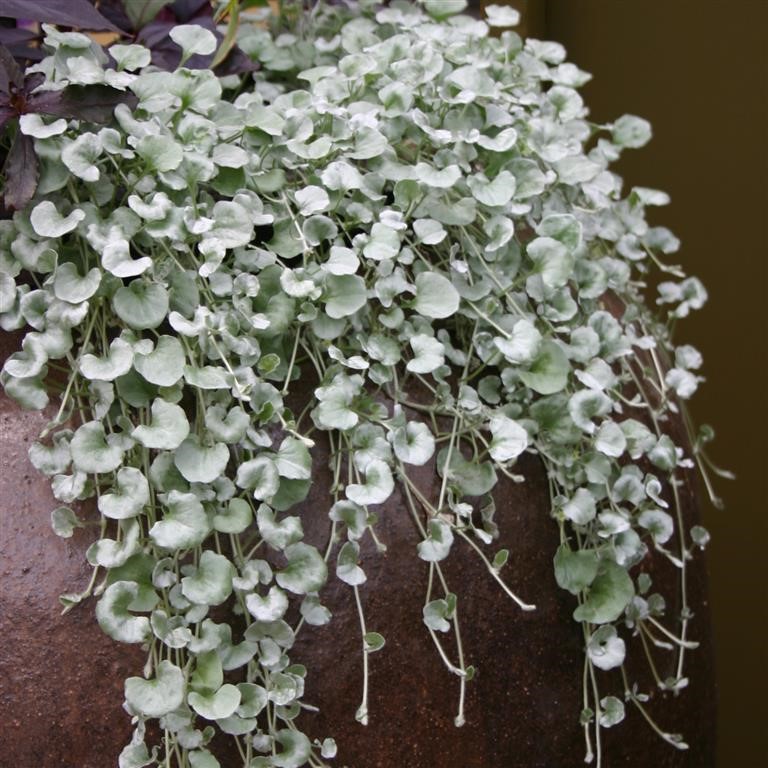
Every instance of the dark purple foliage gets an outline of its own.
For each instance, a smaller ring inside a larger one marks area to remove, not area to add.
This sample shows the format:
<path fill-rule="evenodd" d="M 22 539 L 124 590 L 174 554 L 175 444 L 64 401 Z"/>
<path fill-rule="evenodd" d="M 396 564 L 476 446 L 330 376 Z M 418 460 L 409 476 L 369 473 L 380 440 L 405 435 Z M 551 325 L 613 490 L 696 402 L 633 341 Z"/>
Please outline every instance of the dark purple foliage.
<path fill-rule="evenodd" d="M 178 23 L 188 23 L 193 19 L 199 16 L 206 14 L 210 16 L 210 4 L 209 0 L 177 0 L 170 5 L 170 10 Z"/>
<path fill-rule="evenodd" d="M 38 184 L 39 170 L 38 163 L 32 138 L 23 134 L 19 131 L 14 140 L 5 162 L 4 171 L 6 181 L 3 191 L 3 204 L 6 210 L 17 210 L 23 208 L 33 197 Z"/>
<path fill-rule="evenodd" d="M 48 23 L 91 30 L 105 30 L 118 31 L 118 28 L 94 8 L 92 4 L 86 0 L 0 0 L 0 17 L 31 20 Z"/>
<path fill-rule="evenodd" d="M 168 37 L 169 32 L 175 25 L 190 23 L 201 25 L 213 31 L 220 42 L 224 37 L 215 30 L 211 0 L 177 0 L 162 7 L 153 18 L 143 19 L 136 29 L 130 17 L 136 18 L 136 13 L 126 13 L 126 0 L 101 0 L 97 11 L 90 0 L 0 0 L 0 18 L 33 20 L 81 29 L 93 29 L 117 31 L 126 42 L 139 42 L 151 50 L 153 64 L 167 70 L 174 70 L 180 61 L 180 50 Z M 11 53 L 19 60 L 38 61 L 43 55 L 40 46 L 42 35 L 28 30 L 0 28 L 0 43 L 12 48 Z M 220 74 L 233 74 L 253 71 L 254 63 L 235 46 L 217 71 Z M 185 65 L 193 69 L 207 68 L 213 60 L 213 55 L 192 57 Z"/>
<path fill-rule="evenodd" d="M 102 0 L 99 4 L 99 12 L 109 20 L 114 25 L 120 29 L 129 32 L 134 31 L 129 17 L 125 11 L 123 0 Z"/>
<path fill-rule="evenodd" d="M 178 66 L 181 55 L 179 47 L 170 40 L 169 33 L 174 26 L 184 23 L 194 23 L 211 30 L 220 42 L 224 38 L 214 27 L 211 0 L 177 0 L 162 7 L 150 21 L 139 20 L 140 29 L 134 29 L 131 18 L 136 19 L 137 13 L 127 14 L 124 0 L 100 0 L 98 11 L 91 0 L 0 0 L 0 20 L 29 20 L 78 29 L 116 31 L 125 42 L 140 42 L 151 50 L 153 65 L 172 71 Z M 69 86 L 60 91 L 35 92 L 42 79 L 40 73 L 26 76 L 17 62 L 38 61 L 45 54 L 40 45 L 43 35 L 26 29 L 0 26 L 0 132 L 22 114 L 37 113 L 95 123 L 108 122 L 117 103 L 135 103 L 133 95 L 103 85 Z M 4 163 L 5 184 L 2 193 L 6 210 L 14 210 L 25 206 L 35 193 L 39 171 L 32 139 L 16 131 Z M 252 71 L 256 64 L 235 46 L 216 70 L 221 75 Z M 210 56 L 193 56 L 185 65 L 193 69 L 209 68 L 214 57 Z"/>
<path fill-rule="evenodd" d="M 69 86 L 60 91 L 34 92 L 44 78 L 40 72 L 24 76 L 14 58 L 4 46 L 0 45 L 0 128 L 24 114 L 37 113 L 72 119 L 79 119 L 93 123 L 102 123 L 109 120 L 117 104 L 136 101 L 132 95 L 104 85 L 78 86 Z M 37 185 L 38 167 L 32 139 L 17 131 L 5 161 L 4 169 L 5 181 L 3 192 L 5 209 L 18 209 L 27 204 L 34 194 Z"/>
<path fill-rule="evenodd" d="M 27 111 L 72 119 L 78 119 L 93 123 L 104 123 L 109 121 L 117 104 L 126 103 L 135 107 L 136 99 L 132 94 L 114 89 L 105 85 L 96 84 L 87 86 L 71 85 L 59 92 L 47 91 L 29 96 Z"/>
<path fill-rule="evenodd" d="M 169 37 L 170 29 L 181 23 L 195 24 L 204 27 L 214 33 L 220 44 L 224 37 L 216 28 L 213 19 L 209 0 L 178 0 L 168 6 L 151 22 L 143 27 L 137 36 L 137 41 L 149 48 L 152 54 L 152 64 L 166 70 L 173 71 L 180 62 L 181 52 L 178 46 Z M 238 48 L 234 47 L 225 60 L 216 70 L 218 75 L 237 74 L 255 70 L 255 63 Z M 195 55 L 185 62 L 185 67 L 192 69 L 204 69 L 209 68 L 215 54 L 205 56 Z"/>
<path fill-rule="evenodd" d="M 45 54 L 40 48 L 34 45 L 39 39 L 39 35 L 35 32 L 30 30 L 12 27 L 0 26 L 0 44 L 4 45 L 15 58 L 37 61 L 41 60 Z"/>

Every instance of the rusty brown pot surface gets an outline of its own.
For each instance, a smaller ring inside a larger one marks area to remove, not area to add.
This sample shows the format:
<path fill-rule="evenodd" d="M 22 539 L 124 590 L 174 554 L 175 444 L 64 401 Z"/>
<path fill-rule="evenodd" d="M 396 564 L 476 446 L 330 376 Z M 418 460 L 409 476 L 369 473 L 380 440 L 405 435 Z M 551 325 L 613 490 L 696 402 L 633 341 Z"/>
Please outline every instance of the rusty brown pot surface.
<path fill-rule="evenodd" d="M 335 616 L 329 625 L 302 629 L 291 657 L 309 668 L 305 701 L 320 708 L 319 713 L 302 713 L 305 731 L 316 737 L 334 736 L 340 748 L 335 764 L 341 768 L 573 768 L 584 765 L 583 731 L 579 725 L 584 648 L 580 626 L 571 618 L 575 600 L 556 586 L 551 560 L 558 543 L 557 527 L 550 517 L 546 478 L 540 462 L 530 455 L 518 465 L 525 483 L 500 482 L 495 491 L 501 536 L 496 545 L 511 550 L 504 578 L 522 597 L 537 604 L 536 612 L 524 613 L 505 597 L 470 548 L 457 541 L 445 569 L 450 588 L 458 595 L 460 623 L 466 657 L 479 671 L 468 687 L 465 727 L 454 727 L 459 686 L 457 678 L 447 673 L 421 620 L 427 567 L 414 552 L 419 537 L 402 497 L 396 494 L 379 509 L 381 539 L 389 549 L 378 555 L 369 540 L 362 550 L 369 581 L 360 588 L 368 627 L 386 636 L 386 648 L 370 657 L 370 723 L 366 728 L 354 720 L 363 685 L 359 625 L 351 588 L 331 578 L 321 596 Z M 69 541 L 56 537 L 50 529 L 50 512 L 56 505 L 45 479 L 28 462 L 27 449 L 51 414 L 24 413 L 0 396 L 0 578 L 0 768 L 113 768 L 130 734 L 129 716 L 121 708 L 124 677 L 141 673 L 144 659 L 140 648 L 117 644 L 102 634 L 94 618 L 92 601 L 60 616 L 59 593 L 81 590 L 89 579 L 84 554 L 95 532 L 79 531 Z M 696 615 L 690 630 L 702 646 L 688 654 L 689 687 L 678 696 L 654 692 L 639 643 L 629 642 L 630 669 L 653 696 L 648 708 L 666 730 L 683 733 L 691 749 L 683 753 L 662 742 L 629 704 L 627 721 L 604 733 L 604 767 L 704 768 L 714 765 L 715 694 L 703 558 L 698 557 L 690 567 L 689 599 Z M 311 494 L 300 510 L 308 540 L 322 546 L 327 538 L 330 478 L 326 456 L 318 456 Z M 677 574 L 670 564 L 658 558 L 650 566 L 655 588 L 667 596 L 669 617 L 679 612 Z M 602 695 L 622 693 L 620 676 L 601 672 Z M 690 525 L 696 518 L 694 488 L 684 487 L 685 513 Z M 661 677 L 673 674 L 673 655 L 657 654 Z M 240 760 L 221 754 L 222 768 L 240 768 Z M 445 635 L 445 647 L 455 657 L 453 636 Z M 425 471 L 417 479 L 426 490 L 432 481 Z M 16 347 L 15 339 L 5 336 L 6 354 Z"/>

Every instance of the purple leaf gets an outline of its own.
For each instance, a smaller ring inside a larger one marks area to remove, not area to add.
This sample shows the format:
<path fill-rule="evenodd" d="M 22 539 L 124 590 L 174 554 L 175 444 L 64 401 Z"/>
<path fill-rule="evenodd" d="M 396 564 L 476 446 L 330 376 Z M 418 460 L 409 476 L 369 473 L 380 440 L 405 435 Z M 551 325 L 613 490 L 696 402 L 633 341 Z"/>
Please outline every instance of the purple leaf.
<path fill-rule="evenodd" d="M 4 27 L 0 26 L 0 42 L 7 47 L 14 45 L 21 45 L 30 43 L 39 39 L 39 35 L 35 32 L 27 29 L 12 27 Z"/>
<path fill-rule="evenodd" d="M 6 210 L 19 210 L 25 207 L 33 197 L 37 187 L 39 172 L 38 161 L 35 153 L 33 139 L 19 131 L 16 136 L 6 159 L 4 168 L 5 184 L 3 191 L 3 200 Z"/>
<path fill-rule="evenodd" d="M 22 74 L 18 65 L 9 51 L 4 45 L 0 45 L 0 93 L 5 95 L 1 97 L 7 103 L 11 95 L 12 86 L 16 89 L 22 89 L 24 83 Z"/>
<path fill-rule="evenodd" d="M 256 71 L 259 65 L 239 48 L 235 46 L 221 64 L 217 66 L 214 70 L 217 76 L 221 77 L 234 74 L 241 74 Z"/>
<path fill-rule="evenodd" d="M 26 111 L 54 115 L 58 117 L 79 119 L 95 123 L 108 122 L 118 104 L 126 103 L 132 108 L 136 106 L 136 97 L 132 94 L 114 89 L 104 85 L 83 86 L 71 85 L 59 92 L 45 91 L 28 96 Z"/>
<path fill-rule="evenodd" d="M 4 127 L 8 121 L 18 116 L 17 110 L 14 107 L 5 105 L 0 105 L 0 130 Z"/>
<path fill-rule="evenodd" d="M 210 16 L 211 5 L 209 0 L 177 0 L 171 5 L 170 9 L 174 14 L 179 23 L 187 23 L 194 17 L 203 14 L 206 10 Z"/>
<path fill-rule="evenodd" d="M 100 0 L 99 5 L 99 12 L 113 24 L 121 30 L 134 30 L 129 17 L 125 10 L 123 0 Z"/>
<path fill-rule="evenodd" d="M 6 46 L 11 55 L 18 61 L 31 61 L 36 62 L 41 60 L 45 57 L 46 53 L 39 45 L 40 36 L 32 32 L 25 30 L 0 27 L 0 43 Z M 17 36 L 8 34 L 7 33 L 19 32 L 23 34 Z"/>
<path fill-rule="evenodd" d="M 132 4 L 123 3 L 125 11 L 131 22 L 131 28 L 135 30 L 139 30 L 159 15 L 163 13 L 163 9 L 167 6 L 170 0 L 133 0 Z"/>
<path fill-rule="evenodd" d="M 16 0 L 0 0 L 0 16 L 10 18 L 25 19 L 83 29 L 120 31 L 113 24 L 95 9 L 93 5 L 86 0 Z"/>
<path fill-rule="evenodd" d="M 45 81 L 45 75 L 41 72 L 36 72 L 31 74 L 26 74 L 25 72 L 23 89 L 25 96 L 31 93 Z"/>

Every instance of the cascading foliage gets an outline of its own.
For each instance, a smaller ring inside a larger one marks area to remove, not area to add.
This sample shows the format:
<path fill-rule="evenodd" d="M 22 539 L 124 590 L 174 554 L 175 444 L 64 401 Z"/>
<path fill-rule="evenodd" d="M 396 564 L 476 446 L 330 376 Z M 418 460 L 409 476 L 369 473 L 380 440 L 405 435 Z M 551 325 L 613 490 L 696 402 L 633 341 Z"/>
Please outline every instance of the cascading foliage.
<path fill-rule="evenodd" d="M 583 712 L 564 713 L 583 723 L 588 759 L 601 760 L 600 730 L 620 723 L 629 704 L 669 743 L 684 749 L 681 738 L 657 726 L 625 665 L 625 637 L 638 633 L 649 660 L 665 646 L 677 652 L 676 676 L 656 683 L 674 691 L 684 687 L 691 610 L 684 593 L 686 562 L 708 533 L 683 527 L 677 485 L 704 457 L 705 434 L 682 447 L 670 436 L 669 418 L 698 386 L 701 355 L 669 338 L 675 322 L 706 301 L 703 285 L 661 262 L 680 245 L 668 229 L 647 225 L 644 208 L 668 203 L 665 193 L 636 187 L 625 196 L 610 163 L 651 138 L 648 122 L 628 115 L 607 126 L 592 123 L 577 90 L 590 76 L 566 61 L 562 45 L 488 32 L 517 24 L 517 13 L 491 6 L 486 23 L 458 14 L 464 2 L 316 7 L 287 32 L 241 23 L 238 45 L 261 65 L 253 75 L 218 78 L 210 71 L 183 68 L 190 55 L 214 53 L 217 40 L 203 27 L 178 26 L 170 36 L 183 49 L 182 66 L 172 73 L 150 67 L 150 52 L 138 45 L 112 45 L 109 58 L 89 37 L 48 28 L 41 91 L 101 82 L 135 97 L 135 108 L 121 103 L 109 124 L 23 115 L 18 130 L 33 139 L 42 172 L 35 199 L 0 225 L 0 324 L 4 330 L 27 328 L 21 347 L 2 368 L 4 390 L 25 408 L 59 408 L 29 455 L 63 505 L 51 513 L 55 531 L 66 538 L 83 524 L 78 502 L 95 498 L 101 533 L 86 554 L 94 574 L 85 591 L 61 597 L 67 609 L 95 595 L 97 620 L 108 636 L 147 649 L 146 669 L 125 682 L 125 706 L 135 722 L 134 738 L 120 755 L 119 766 L 219 767 L 209 743 L 218 730 L 236 740 L 245 768 L 321 766 L 337 752 L 332 738 L 312 741 L 301 729 L 305 669 L 289 657 L 297 631 L 333 620 L 321 600 L 329 569 L 351 588 L 359 611 L 364 678 L 358 720 L 367 723 L 368 659 L 385 641 L 367 628 L 359 589 L 366 579 L 359 540 L 376 535 L 376 509 L 399 487 L 423 539 L 413 555 L 426 561 L 424 625 L 459 687 L 457 725 L 463 724 L 464 691 L 474 672 L 456 629 L 462 594 L 451 593 L 440 566 L 457 544 L 474 549 L 504 592 L 527 611 L 537 595 L 517 596 L 502 574 L 509 552 L 494 550 L 493 490 L 501 474 L 517 479 L 514 462 L 524 451 L 538 455 L 546 467 L 561 544 L 554 554 L 554 578 L 571 594 L 585 644 Z M 330 542 L 324 553 L 305 542 L 297 507 L 308 494 L 316 441 L 330 447 L 333 496 L 327 508 Z M 642 564 L 651 549 L 675 562 L 683 582 L 681 613 L 669 616 Z M 659 288 L 660 316 L 643 302 L 644 281 L 653 265 L 671 275 Z M 296 414 L 285 405 L 300 378 L 315 381 L 313 398 Z M 408 472 L 433 461 L 440 493 L 425 494 Z M 612 691 L 601 671 L 621 668 L 625 688 Z M 160 741 L 147 746 L 145 728 L 156 719 Z"/>

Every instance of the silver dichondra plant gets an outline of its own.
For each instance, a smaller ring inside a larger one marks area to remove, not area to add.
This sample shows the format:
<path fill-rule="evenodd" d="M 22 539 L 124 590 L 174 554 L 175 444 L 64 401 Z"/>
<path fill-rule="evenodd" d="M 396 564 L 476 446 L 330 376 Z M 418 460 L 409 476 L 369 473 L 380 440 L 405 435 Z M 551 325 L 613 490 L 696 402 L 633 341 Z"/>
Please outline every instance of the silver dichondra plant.
<path fill-rule="evenodd" d="M 685 598 L 686 563 L 708 533 L 682 525 L 679 479 L 699 462 L 706 479 L 701 436 L 686 446 L 674 443 L 667 424 L 699 384 L 700 353 L 671 341 L 672 326 L 707 299 L 703 285 L 663 261 L 679 247 L 670 230 L 646 224 L 645 208 L 669 202 L 664 192 L 638 187 L 625 194 L 609 163 L 652 136 L 648 122 L 630 115 L 604 126 L 592 122 L 577 90 L 590 76 L 566 61 L 562 45 L 519 38 L 515 10 L 490 6 L 486 22 L 459 15 L 464 1 L 316 6 L 288 32 L 241 24 L 238 45 L 261 65 L 253 75 L 224 77 L 183 67 L 190 55 L 213 53 L 217 40 L 202 26 L 176 26 L 171 36 L 184 53 L 175 73 L 156 70 L 141 45 L 114 45 L 107 56 L 89 37 L 48 28 L 41 90 L 101 82 L 136 96 L 135 109 L 122 103 L 108 126 L 25 114 L 18 129 L 33 139 L 42 175 L 34 201 L 0 225 L 0 323 L 5 330 L 29 328 L 1 373 L 5 391 L 26 409 L 59 408 L 29 455 L 63 505 L 52 512 L 53 529 L 65 538 L 83 524 L 77 503 L 94 499 L 101 532 L 87 553 L 94 575 L 84 592 L 61 596 L 67 609 L 95 595 L 97 620 L 109 637 L 147 649 L 146 668 L 125 682 L 125 707 L 135 723 L 134 737 L 119 757 L 119 768 L 220 766 L 209 745 L 215 731 L 232 735 L 246 768 L 324 766 L 337 750 L 331 738 L 315 742 L 302 732 L 303 667 L 289 657 L 297 632 L 333 620 L 321 597 L 328 577 L 348 583 L 359 611 L 364 678 L 357 719 L 367 723 L 368 664 L 386 641 L 366 624 L 358 588 L 367 580 L 358 542 L 376 534 L 376 509 L 399 487 L 423 539 L 413 554 L 426 562 L 424 627 L 457 685 L 457 727 L 473 671 L 456 628 L 464 594 L 451 592 L 440 567 L 456 545 L 469 546 L 520 610 L 534 610 L 535 594 L 518 595 L 503 574 L 509 551 L 494 549 L 493 490 L 500 474 L 521 482 L 514 463 L 523 452 L 535 453 L 546 466 L 561 544 L 553 556 L 556 582 L 571 594 L 585 642 L 582 713 L 587 759 L 601 762 L 601 729 L 616 726 L 634 707 L 669 744 L 684 749 L 682 738 L 659 727 L 624 665 L 627 634 L 640 634 L 654 675 L 653 653 L 677 653 L 676 676 L 655 681 L 664 689 L 683 689 L 691 610 Z M 291 511 L 308 493 L 317 441 L 330 446 L 333 498 L 326 509 L 331 541 L 323 552 L 303 541 L 302 519 Z M 682 584 L 682 613 L 670 616 L 642 566 L 650 549 L 676 564 Z M 670 275 L 659 287 L 660 313 L 643 302 L 644 280 L 654 267 Z M 441 480 L 434 496 L 420 490 L 411 470 L 432 461 Z M 296 414 L 285 405 L 300 377 L 314 380 L 312 399 Z M 622 669 L 624 689 L 612 690 L 600 673 Z M 160 743 L 146 744 L 146 724 L 158 721 Z"/>

